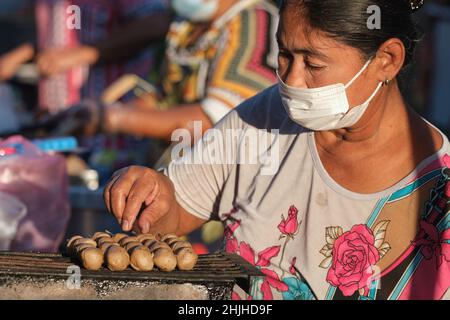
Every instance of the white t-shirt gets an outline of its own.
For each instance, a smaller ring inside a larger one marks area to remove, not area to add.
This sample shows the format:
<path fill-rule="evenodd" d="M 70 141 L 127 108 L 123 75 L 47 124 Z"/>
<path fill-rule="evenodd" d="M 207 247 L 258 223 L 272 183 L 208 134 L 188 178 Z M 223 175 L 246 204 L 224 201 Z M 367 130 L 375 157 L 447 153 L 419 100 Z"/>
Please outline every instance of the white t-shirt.
<path fill-rule="evenodd" d="M 313 133 L 290 120 L 282 105 L 277 86 L 273 86 L 230 112 L 217 126 L 215 131 L 207 133 L 191 154 L 170 164 L 165 172 L 174 183 L 178 203 L 193 215 L 205 219 L 220 219 L 225 225 L 225 251 L 237 253 L 261 270 L 267 277 L 255 285 L 251 294 L 252 299 L 387 299 L 442 298 L 450 285 L 450 233 L 449 210 L 450 184 L 445 172 L 450 164 L 448 139 L 441 132 L 444 143 L 439 152 L 422 161 L 415 171 L 387 190 L 373 194 L 359 194 L 345 189 L 330 177 L 322 164 L 316 148 Z M 417 228 L 417 239 L 406 239 L 404 235 L 407 228 Z M 247 298 L 240 289 L 236 289 L 232 298 Z M 202 164 L 192 163 L 194 159 L 204 159 Z"/>

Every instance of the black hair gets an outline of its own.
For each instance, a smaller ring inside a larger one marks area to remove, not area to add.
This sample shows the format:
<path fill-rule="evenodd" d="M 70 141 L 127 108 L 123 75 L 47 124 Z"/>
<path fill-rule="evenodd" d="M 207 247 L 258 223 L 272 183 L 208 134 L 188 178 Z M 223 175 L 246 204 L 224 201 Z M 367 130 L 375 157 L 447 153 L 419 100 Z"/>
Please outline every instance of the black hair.
<path fill-rule="evenodd" d="M 423 0 L 280 0 L 280 13 L 288 6 L 297 11 L 306 22 L 310 28 L 324 32 L 328 35 L 345 44 L 360 50 L 366 60 L 373 57 L 384 42 L 392 38 L 397 38 L 402 41 L 406 49 L 406 54 L 404 67 L 408 66 L 413 60 L 415 49 L 421 37 L 413 18 L 413 12 L 419 9 L 423 4 Z M 368 20 L 372 14 L 367 9 L 374 5 L 380 8 L 380 17 L 381 25 L 379 29 L 368 27 Z"/>

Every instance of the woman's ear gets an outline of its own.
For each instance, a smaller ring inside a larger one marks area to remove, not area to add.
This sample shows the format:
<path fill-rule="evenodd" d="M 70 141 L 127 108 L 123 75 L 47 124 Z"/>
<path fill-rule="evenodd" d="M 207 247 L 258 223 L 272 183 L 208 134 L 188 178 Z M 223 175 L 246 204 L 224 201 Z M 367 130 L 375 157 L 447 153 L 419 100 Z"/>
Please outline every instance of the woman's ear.
<path fill-rule="evenodd" d="M 383 43 L 380 47 L 377 53 L 377 58 L 379 62 L 380 67 L 378 75 L 379 79 L 377 79 L 381 82 L 388 80 L 390 81 L 397 77 L 398 74 L 404 65 L 406 52 L 403 42 L 397 38 L 392 38 Z"/>

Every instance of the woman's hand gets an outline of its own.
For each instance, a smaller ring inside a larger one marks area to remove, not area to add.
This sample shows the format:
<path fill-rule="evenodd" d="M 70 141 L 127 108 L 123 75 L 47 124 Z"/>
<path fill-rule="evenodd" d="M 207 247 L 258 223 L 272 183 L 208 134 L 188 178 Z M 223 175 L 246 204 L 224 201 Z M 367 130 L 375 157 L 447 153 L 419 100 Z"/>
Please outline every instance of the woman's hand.
<path fill-rule="evenodd" d="M 19 67 L 20 67 L 20 63 L 16 62 L 13 56 L 9 55 L 5 55 L 0 57 L 0 81 L 6 81 L 12 78 L 16 73 Z"/>
<path fill-rule="evenodd" d="M 20 66 L 32 58 L 34 54 L 34 48 L 29 44 L 24 44 L 1 56 L 0 57 L 0 81 L 6 81 L 14 77 L 16 73 Z"/>
<path fill-rule="evenodd" d="M 78 66 L 94 64 L 98 58 L 98 53 L 96 49 L 88 46 L 82 46 L 74 48 L 50 48 L 39 54 L 37 60 L 37 64 L 40 72 L 46 76 L 51 76 L 68 71 L 68 70 Z"/>
<path fill-rule="evenodd" d="M 121 225 L 124 231 L 129 231 L 133 229 L 145 233 L 175 233 L 179 235 L 186 234 L 200 227 L 205 221 L 195 217 L 188 213 L 176 202 L 173 183 L 165 176 L 151 169 L 144 167 L 133 166 L 119 170 L 115 173 L 106 186 L 104 192 L 104 198 L 108 211 L 113 214 Z"/>
<path fill-rule="evenodd" d="M 140 108 L 146 110 L 158 110 L 158 97 L 157 97 L 153 94 L 145 94 L 132 101 L 131 104 L 132 104 L 138 108 Z"/>

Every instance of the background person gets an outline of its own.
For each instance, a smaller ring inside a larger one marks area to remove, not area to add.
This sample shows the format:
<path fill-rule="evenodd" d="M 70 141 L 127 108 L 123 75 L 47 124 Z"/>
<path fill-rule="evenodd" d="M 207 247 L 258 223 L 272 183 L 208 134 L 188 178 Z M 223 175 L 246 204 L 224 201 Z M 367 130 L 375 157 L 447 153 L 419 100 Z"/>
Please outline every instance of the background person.
<path fill-rule="evenodd" d="M 38 105 L 44 110 L 55 113 L 78 103 L 85 98 L 98 98 L 103 90 L 125 73 L 131 73 L 147 78 L 152 71 L 156 71 L 158 56 L 162 50 L 162 44 L 173 16 L 169 8 L 168 0 L 96 1 L 74 0 L 38 0 L 25 2 L 35 10 L 35 35 L 0 56 L 0 81 L 10 80 L 24 63 L 35 60 L 40 77 Z M 80 20 L 80 28 L 67 28 L 67 21 Z M 81 9 L 73 12 L 67 9 L 74 5 Z M 79 17 L 71 17 L 79 13 Z"/>
<path fill-rule="evenodd" d="M 196 1 L 174 0 L 172 6 L 179 18 L 171 25 L 167 38 L 167 45 L 161 82 L 161 93 L 153 99 L 145 99 L 123 106 L 106 108 L 104 127 L 109 132 L 116 132 L 164 139 L 169 140 L 174 130 L 178 128 L 192 128 L 189 124 L 193 121 L 201 121 L 204 131 L 213 126 L 234 107 L 275 82 L 275 72 L 277 51 L 275 41 L 275 30 L 278 19 L 277 9 L 270 1 L 262 0 L 200 0 Z"/>

